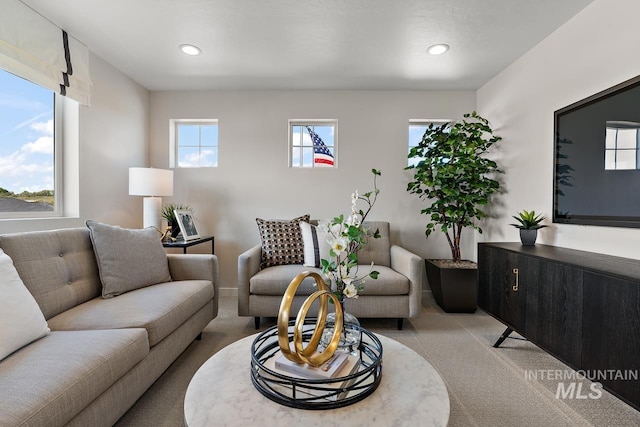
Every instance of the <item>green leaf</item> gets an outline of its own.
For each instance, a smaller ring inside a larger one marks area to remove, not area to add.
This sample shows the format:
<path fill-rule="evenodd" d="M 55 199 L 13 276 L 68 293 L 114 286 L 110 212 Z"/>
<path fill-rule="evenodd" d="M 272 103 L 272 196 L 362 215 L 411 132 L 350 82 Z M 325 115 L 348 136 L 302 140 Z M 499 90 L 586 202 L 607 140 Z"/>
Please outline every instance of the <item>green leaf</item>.
<path fill-rule="evenodd" d="M 519 222 L 519 224 L 510 224 L 513 226 L 520 229 L 539 229 L 547 226 L 540 224 L 546 217 L 541 214 L 537 214 L 534 210 L 530 211 L 524 210 L 520 212 L 519 211 L 518 216 L 511 216 Z"/>

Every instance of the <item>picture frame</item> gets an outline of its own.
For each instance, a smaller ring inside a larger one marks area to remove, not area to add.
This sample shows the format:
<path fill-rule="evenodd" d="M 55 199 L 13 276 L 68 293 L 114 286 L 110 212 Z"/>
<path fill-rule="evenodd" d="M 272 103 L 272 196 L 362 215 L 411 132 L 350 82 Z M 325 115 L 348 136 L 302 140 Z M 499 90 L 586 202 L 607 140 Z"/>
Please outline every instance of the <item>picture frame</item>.
<path fill-rule="evenodd" d="M 175 217 L 178 223 L 183 239 L 186 241 L 197 239 L 200 237 L 198 232 L 192 212 L 188 210 L 174 210 Z"/>

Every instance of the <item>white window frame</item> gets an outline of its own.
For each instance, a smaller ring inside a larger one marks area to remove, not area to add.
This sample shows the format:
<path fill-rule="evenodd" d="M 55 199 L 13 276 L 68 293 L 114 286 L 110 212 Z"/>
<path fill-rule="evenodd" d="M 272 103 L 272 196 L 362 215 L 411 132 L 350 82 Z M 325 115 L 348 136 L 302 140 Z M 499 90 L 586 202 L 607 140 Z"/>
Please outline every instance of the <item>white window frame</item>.
<path fill-rule="evenodd" d="M 325 169 L 332 170 L 338 167 L 338 119 L 290 119 L 288 122 L 288 164 L 289 168 L 302 169 Z M 294 155 L 294 148 L 303 146 L 294 144 L 293 138 L 294 134 L 293 129 L 294 126 L 308 126 L 313 128 L 315 126 L 333 126 L 333 145 L 329 145 L 324 141 L 328 148 L 332 149 L 334 164 L 332 167 L 323 167 L 315 166 L 315 162 L 312 162 L 311 166 L 297 165 L 293 165 Z"/>
<path fill-rule="evenodd" d="M 219 132 L 220 128 L 218 119 L 170 119 L 170 144 L 169 166 L 172 168 L 188 169 L 207 168 L 215 168 L 219 167 L 220 161 L 220 145 Z M 178 128 L 181 125 L 202 125 L 207 126 L 216 125 L 218 128 L 218 144 L 215 148 L 217 152 L 217 164 L 214 166 L 179 166 L 179 155 Z"/>
<path fill-rule="evenodd" d="M 66 163 L 63 160 L 65 156 L 64 138 L 65 134 L 64 130 L 65 126 L 69 126 L 63 112 L 71 106 L 66 104 L 75 104 L 77 110 L 77 103 L 62 96 L 54 92 L 51 92 L 53 96 L 53 108 L 54 112 L 53 119 L 54 133 L 53 131 L 54 145 L 53 163 L 54 171 L 54 209 L 50 211 L 36 211 L 32 212 L 28 211 L 0 212 L 0 219 L 41 219 L 62 217 L 66 213 L 64 202 L 65 198 L 63 193 L 66 189 L 64 182 L 65 176 L 64 168 Z M 68 132 L 70 136 L 74 134 L 73 130 L 69 128 Z M 71 215 L 77 213 L 72 209 Z M 30 82 L 32 84 L 37 85 L 36 83 Z M 77 135 L 77 127 L 75 133 Z"/>

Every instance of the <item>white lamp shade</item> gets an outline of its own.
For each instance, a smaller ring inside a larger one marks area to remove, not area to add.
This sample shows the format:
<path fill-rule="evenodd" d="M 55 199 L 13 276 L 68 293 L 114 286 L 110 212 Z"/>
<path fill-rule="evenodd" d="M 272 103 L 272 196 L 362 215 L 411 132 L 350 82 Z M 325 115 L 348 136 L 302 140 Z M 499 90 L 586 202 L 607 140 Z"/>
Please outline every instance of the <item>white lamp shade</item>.
<path fill-rule="evenodd" d="M 133 167 L 129 169 L 129 195 L 148 196 L 173 196 L 173 171 L 169 170 L 152 168 Z"/>

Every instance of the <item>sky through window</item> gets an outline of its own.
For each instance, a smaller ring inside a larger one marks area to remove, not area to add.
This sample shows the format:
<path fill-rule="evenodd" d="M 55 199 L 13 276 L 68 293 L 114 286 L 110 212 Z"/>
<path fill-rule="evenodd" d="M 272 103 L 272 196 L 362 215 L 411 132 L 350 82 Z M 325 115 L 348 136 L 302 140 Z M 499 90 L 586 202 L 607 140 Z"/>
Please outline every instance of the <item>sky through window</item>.
<path fill-rule="evenodd" d="M 54 189 L 54 94 L 50 91 L 0 69 L 0 187 L 17 194 L 24 191 L 35 192 Z"/>

